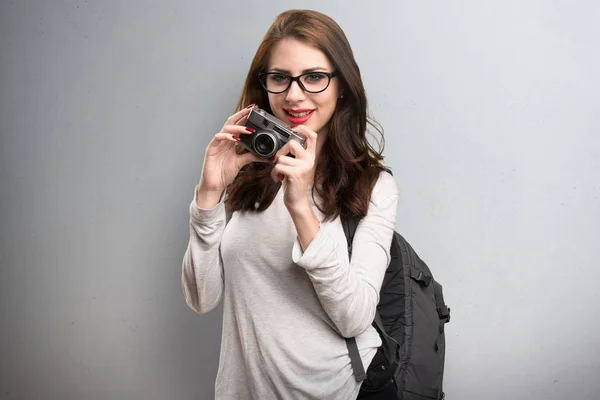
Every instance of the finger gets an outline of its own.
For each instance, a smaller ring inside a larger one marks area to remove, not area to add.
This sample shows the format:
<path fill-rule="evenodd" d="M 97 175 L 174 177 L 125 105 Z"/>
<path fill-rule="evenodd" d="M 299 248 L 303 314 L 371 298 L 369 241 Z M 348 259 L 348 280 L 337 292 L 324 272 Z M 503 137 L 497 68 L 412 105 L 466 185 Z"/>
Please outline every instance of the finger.
<path fill-rule="evenodd" d="M 282 182 L 282 181 L 285 177 L 277 172 L 277 171 L 274 166 L 274 168 L 271 171 L 271 178 L 272 178 L 274 182 Z"/>
<path fill-rule="evenodd" d="M 225 124 L 228 125 L 232 125 L 239 124 L 239 120 L 244 120 L 250 112 L 255 106 L 256 105 L 252 104 L 241 110 L 230 116 L 227 120 Z"/>
<path fill-rule="evenodd" d="M 215 135 L 213 140 L 215 140 L 217 144 L 218 143 L 225 141 L 231 141 L 236 142 L 240 140 L 241 139 L 237 136 L 232 134 L 220 132 Z"/>
<path fill-rule="evenodd" d="M 271 172 L 271 176 L 274 181 L 277 182 L 281 182 L 285 180 L 288 175 L 289 177 L 292 172 L 293 168 L 293 167 L 282 165 L 277 164 L 273 169 Z"/>
<path fill-rule="evenodd" d="M 294 140 L 290 140 L 287 144 L 288 145 L 290 150 L 289 152 L 295 156 L 297 158 L 302 158 L 304 155 L 306 151 L 302 145 L 298 142 Z"/>
<path fill-rule="evenodd" d="M 294 167 L 298 165 L 299 164 L 299 160 L 290 156 L 282 155 L 277 158 L 276 163 L 279 165 L 289 166 Z"/>
<path fill-rule="evenodd" d="M 276 153 L 274 157 L 275 160 L 281 156 L 285 156 L 289 154 L 291 154 L 290 142 L 287 142 L 286 144 L 279 149 Z"/>
<path fill-rule="evenodd" d="M 291 176 L 293 172 L 294 168 L 291 166 L 277 164 L 273 169 L 276 175 L 283 175 L 284 177 Z"/>
<path fill-rule="evenodd" d="M 241 125 L 245 124 L 246 121 L 249 114 L 251 110 L 258 107 L 257 105 L 253 104 L 251 104 L 244 109 L 239 111 L 248 110 L 250 110 L 248 112 L 243 114 L 236 122 L 235 120 L 235 125 Z"/>
<path fill-rule="evenodd" d="M 237 120 L 234 124 L 237 125 L 244 125 L 247 119 L 247 115 L 245 116 L 244 116 Z"/>
<path fill-rule="evenodd" d="M 305 137 L 305 143 L 304 148 L 313 154 L 316 154 L 317 133 L 312 130 L 304 125 L 297 125 L 293 130 Z"/>
<path fill-rule="evenodd" d="M 296 158 L 301 159 L 305 159 L 305 149 L 297 142 L 293 140 L 290 140 L 277 152 L 273 158 L 273 162 L 277 162 L 280 157 L 286 156 L 293 159 Z"/>
<path fill-rule="evenodd" d="M 243 134 L 250 134 L 255 132 L 255 129 L 241 125 L 224 125 L 222 129 L 222 132 L 236 135 Z"/>

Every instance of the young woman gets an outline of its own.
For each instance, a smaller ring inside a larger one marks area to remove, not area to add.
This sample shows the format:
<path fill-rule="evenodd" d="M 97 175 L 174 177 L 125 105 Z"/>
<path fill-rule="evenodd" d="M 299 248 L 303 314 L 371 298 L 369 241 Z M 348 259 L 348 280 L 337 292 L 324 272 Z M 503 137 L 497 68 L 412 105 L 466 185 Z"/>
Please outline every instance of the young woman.
<path fill-rule="evenodd" d="M 398 192 L 394 179 L 383 170 L 381 153 L 376 152 L 367 141 L 367 102 L 358 66 L 342 29 L 330 18 L 315 11 L 293 10 L 280 14 L 269 29 L 252 62 L 238 104 L 238 111 L 229 118 L 207 146 L 201 177 L 190 206 L 190 239 L 182 265 L 182 285 L 187 304 L 198 313 L 210 312 L 223 298 L 224 306 L 221 353 L 215 391 L 217 399 L 354 399 L 359 395 L 360 383 L 355 380 L 344 337 L 356 337 L 363 363 L 367 367 L 382 342 L 372 325 L 384 274 L 390 260 L 389 250 L 395 226 Z M 305 146 L 291 140 L 270 160 L 264 160 L 250 152 L 238 151 L 240 136 L 253 133 L 243 123 L 255 105 L 288 123 L 293 130 L 306 138 Z M 362 218 L 355 234 L 351 263 L 340 217 L 358 216 Z"/>

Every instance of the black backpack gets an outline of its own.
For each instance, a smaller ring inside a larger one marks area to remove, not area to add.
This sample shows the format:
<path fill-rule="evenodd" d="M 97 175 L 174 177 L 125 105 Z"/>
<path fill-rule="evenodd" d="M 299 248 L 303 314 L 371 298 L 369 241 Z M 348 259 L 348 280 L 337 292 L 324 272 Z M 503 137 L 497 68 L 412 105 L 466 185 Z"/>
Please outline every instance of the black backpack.
<path fill-rule="evenodd" d="M 346 338 L 355 378 L 358 382 L 363 381 L 358 399 L 390 399 L 407 400 L 444 399 L 445 395 L 442 389 L 445 355 L 445 341 L 444 326 L 450 319 L 450 311 L 443 299 L 442 286 L 434 280 L 429 268 L 419 257 L 407 241 L 395 231 L 391 246 L 391 260 L 386 272 L 380 293 L 380 299 L 373 325 L 381 336 L 382 344 L 365 373 L 355 338 Z M 348 245 L 348 250 L 351 258 L 353 236 L 360 220 L 356 219 L 341 218 Z"/>

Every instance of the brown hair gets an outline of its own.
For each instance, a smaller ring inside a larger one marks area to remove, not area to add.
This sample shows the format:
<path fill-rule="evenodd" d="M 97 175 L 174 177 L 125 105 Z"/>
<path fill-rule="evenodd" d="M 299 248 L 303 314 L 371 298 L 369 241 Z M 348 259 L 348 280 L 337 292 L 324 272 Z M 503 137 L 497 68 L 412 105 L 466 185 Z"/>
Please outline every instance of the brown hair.
<path fill-rule="evenodd" d="M 267 93 L 260 85 L 258 74 L 267 70 L 271 50 L 277 42 L 285 38 L 292 38 L 302 41 L 319 49 L 326 55 L 339 75 L 342 98 L 338 99 L 336 108 L 328 124 L 328 133 L 316 163 L 315 183 L 312 190 L 320 200 L 315 202 L 327 221 L 340 215 L 364 217 L 367 212 L 372 190 L 383 167 L 381 163 L 384 142 L 382 129 L 367 117 L 367 100 L 359 69 L 348 41 L 340 26 L 331 18 L 316 11 L 304 10 L 289 10 L 279 15 L 268 30 L 253 59 L 237 106 L 238 110 L 249 104 L 254 104 L 272 114 Z M 263 211 L 272 203 L 281 185 L 273 181 L 270 175 L 273 165 L 268 163 L 251 163 L 244 167 L 227 190 L 227 206 L 230 211 Z M 374 150 L 367 139 L 367 123 L 372 126 L 381 134 L 380 151 Z"/>

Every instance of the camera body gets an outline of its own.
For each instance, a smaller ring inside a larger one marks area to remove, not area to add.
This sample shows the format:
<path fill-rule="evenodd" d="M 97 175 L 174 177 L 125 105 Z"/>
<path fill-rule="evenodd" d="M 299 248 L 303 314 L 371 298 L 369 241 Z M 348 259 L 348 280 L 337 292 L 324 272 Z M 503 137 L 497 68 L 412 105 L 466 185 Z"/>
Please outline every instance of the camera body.
<path fill-rule="evenodd" d="M 269 159 L 275 155 L 288 141 L 294 140 L 304 146 L 305 138 L 288 128 L 285 123 L 260 108 L 253 108 L 248 116 L 244 125 L 255 130 L 253 133 L 240 135 L 240 143 L 248 150 L 265 159 Z"/>

